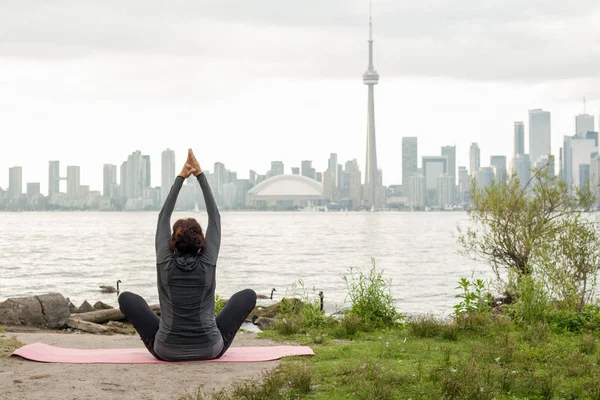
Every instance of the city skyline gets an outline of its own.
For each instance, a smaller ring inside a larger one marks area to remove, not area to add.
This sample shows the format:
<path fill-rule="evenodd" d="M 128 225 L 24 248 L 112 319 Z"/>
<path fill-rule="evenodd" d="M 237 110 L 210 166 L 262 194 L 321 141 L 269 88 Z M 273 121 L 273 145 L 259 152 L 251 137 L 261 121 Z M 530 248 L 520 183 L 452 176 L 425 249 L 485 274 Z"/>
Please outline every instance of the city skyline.
<path fill-rule="evenodd" d="M 55 18 L 51 21 L 16 5 L 6 5 L 0 18 L 5 34 L 0 47 L 0 111 L 0 135 L 0 171 L 22 164 L 24 182 L 42 182 L 42 191 L 47 192 L 48 160 L 60 160 L 62 164 L 80 166 L 81 180 L 96 188 L 102 188 L 102 164 L 118 164 L 135 148 L 157 161 L 165 148 L 174 149 L 178 165 L 188 147 L 193 147 L 204 166 L 220 160 L 244 176 L 250 168 L 266 171 L 271 160 L 280 160 L 289 166 L 313 159 L 316 170 L 326 170 L 328 154 L 336 152 L 340 160 L 357 159 L 362 170 L 365 164 L 364 86 L 356 78 L 364 69 L 365 23 L 369 2 L 321 4 L 317 7 L 284 0 L 268 7 L 230 0 L 225 2 L 185 2 L 148 9 L 141 19 L 122 18 L 109 6 L 83 1 L 74 6 L 48 5 Z M 565 135 L 574 134 L 574 116 L 583 112 L 582 98 L 587 96 L 586 111 L 598 119 L 600 112 L 600 80 L 594 47 L 599 28 L 595 22 L 600 5 L 584 1 L 568 7 L 556 0 L 527 6 L 512 0 L 483 7 L 469 1 L 451 5 L 438 4 L 433 14 L 426 3 L 411 0 L 401 9 L 393 2 L 381 0 L 373 2 L 373 17 L 377 22 L 378 70 L 384 77 L 376 93 L 378 162 L 385 186 L 402 182 L 401 136 L 417 136 L 421 155 L 438 155 L 440 146 L 456 146 L 456 166 L 468 166 L 470 142 L 478 142 L 484 162 L 492 155 L 512 155 L 513 121 L 523 121 L 528 132 L 528 109 L 541 109 L 551 112 L 551 152 L 556 155 Z M 159 162 L 152 163 L 153 186 L 160 186 Z M 8 187 L 8 173 L 1 173 L 0 187 Z M 144 3 L 128 0 L 131 11 Z M 23 17 L 36 19 L 24 30 Z M 114 28 L 109 36 L 102 27 L 108 23 Z M 586 33 L 576 28 L 586 23 Z"/>
<path fill-rule="evenodd" d="M 175 177 L 179 167 L 176 163 L 176 152 L 169 147 L 161 151 L 157 162 L 152 162 L 152 157 L 137 148 L 116 164 L 102 163 L 102 184 L 97 187 L 86 183 L 81 177 L 81 166 L 66 165 L 60 160 L 48 160 L 47 165 L 47 180 L 35 181 L 27 180 L 23 165 L 16 165 L 8 167 L 7 181 L 14 178 L 18 172 L 22 194 L 30 183 L 39 188 L 48 187 L 40 193 L 50 194 L 61 192 L 68 194 L 76 191 L 73 187 L 85 186 L 88 191 L 98 191 L 104 196 L 111 191 L 111 184 L 122 184 L 127 181 L 128 173 L 123 169 L 125 164 L 133 162 L 138 166 L 136 171 L 142 171 L 141 184 L 147 187 L 161 188 L 160 199 L 166 195 L 172 182 L 168 177 Z M 408 190 L 406 179 L 412 174 L 424 172 L 423 160 L 446 158 L 441 173 L 448 174 L 456 185 L 460 185 L 460 168 L 464 167 L 470 176 L 474 176 L 478 171 L 494 166 L 504 170 L 500 173 L 506 177 L 510 173 L 519 173 L 519 166 L 510 163 L 526 156 L 530 167 L 534 167 L 536 162 L 547 160 L 548 153 L 533 159 L 525 143 L 531 141 L 531 132 L 525 129 L 523 121 L 514 121 L 512 133 L 505 139 L 511 141 L 512 152 L 507 154 L 493 153 L 488 157 L 481 156 L 481 148 L 477 142 L 470 142 L 468 160 L 462 165 L 456 161 L 457 145 L 439 145 L 438 150 L 424 155 L 417 137 L 406 136 L 402 138 L 400 164 L 411 169 L 405 176 L 403 172 L 400 180 L 383 186 L 405 185 L 405 190 Z M 227 168 L 229 163 L 224 160 L 217 160 L 211 165 L 206 166 L 201 163 L 203 170 L 212 173 L 219 168 L 226 168 L 234 173 L 238 179 L 252 179 L 251 173 L 265 176 L 286 174 L 307 176 L 322 183 L 327 171 L 334 168 L 334 181 L 338 179 L 338 171 L 336 165 L 340 167 L 349 162 L 356 162 L 359 169 L 360 165 L 357 157 L 342 159 L 337 152 L 329 153 L 329 160 L 317 160 L 316 164 L 325 164 L 326 168 L 320 169 L 315 167 L 315 160 L 301 160 L 297 165 L 290 165 L 280 159 L 263 162 L 264 169 L 250 167 L 242 171 Z M 600 124 L 600 119 L 588 114 L 579 114 L 574 117 L 574 127 L 571 133 L 563 136 L 558 144 L 560 148 L 556 153 L 549 154 L 554 157 L 553 173 L 560 173 L 560 149 L 570 146 L 572 138 L 588 139 L 587 142 L 576 142 L 582 144 L 580 156 L 587 157 L 587 143 L 597 142 L 598 131 L 587 130 Z M 127 189 L 134 198 L 141 194 L 143 187 Z M 546 110 L 530 109 L 529 114 L 536 114 Z M 572 179 L 578 182 L 579 172 L 575 171 Z M 8 191 L 11 185 L 5 185 L 0 188 Z M 434 180 L 428 183 L 430 189 L 434 184 Z M 60 180 L 65 183 L 61 189 Z M 593 132 L 597 136 L 588 136 Z M 107 181 L 106 176 L 113 176 Z M 187 150 L 181 159 L 187 155 Z M 335 159 L 332 164 L 333 155 Z"/>

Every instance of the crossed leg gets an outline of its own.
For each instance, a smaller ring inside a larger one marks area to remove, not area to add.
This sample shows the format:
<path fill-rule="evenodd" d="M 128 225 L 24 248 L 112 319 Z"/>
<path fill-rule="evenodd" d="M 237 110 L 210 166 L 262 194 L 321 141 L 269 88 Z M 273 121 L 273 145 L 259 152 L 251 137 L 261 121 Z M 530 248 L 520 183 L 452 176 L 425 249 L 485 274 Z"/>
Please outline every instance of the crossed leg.
<path fill-rule="evenodd" d="M 151 309 L 145 300 L 140 296 L 130 292 L 122 292 L 118 299 L 120 310 L 127 318 L 139 335 L 148 351 L 156 358 L 161 359 L 154 351 L 154 343 L 157 330 L 158 332 L 160 319 Z"/>

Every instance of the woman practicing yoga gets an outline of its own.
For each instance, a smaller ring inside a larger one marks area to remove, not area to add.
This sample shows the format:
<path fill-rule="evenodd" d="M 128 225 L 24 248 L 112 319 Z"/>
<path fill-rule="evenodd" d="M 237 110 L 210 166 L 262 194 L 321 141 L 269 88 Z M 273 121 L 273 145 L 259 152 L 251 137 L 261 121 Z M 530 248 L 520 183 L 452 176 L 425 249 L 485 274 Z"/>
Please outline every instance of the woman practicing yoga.
<path fill-rule="evenodd" d="M 199 360 L 219 358 L 227 351 L 240 327 L 256 304 L 256 293 L 249 288 L 233 295 L 216 318 L 214 314 L 215 298 L 215 273 L 221 237 L 220 215 L 210 187 L 191 149 L 189 149 L 186 163 L 174 183 L 159 215 L 155 241 L 157 261 L 157 282 L 161 312 L 161 317 L 156 316 L 142 297 L 129 292 L 123 292 L 118 299 L 121 312 L 128 318 L 151 354 L 158 359 L 169 361 Z M 208 215 L 208 225 L 205 237 L 198 222 L 192 218 L 176 220 L 171 234 L 170 218 L 184 180 L 192 175 L 196 176 L 202 190 Z"/>

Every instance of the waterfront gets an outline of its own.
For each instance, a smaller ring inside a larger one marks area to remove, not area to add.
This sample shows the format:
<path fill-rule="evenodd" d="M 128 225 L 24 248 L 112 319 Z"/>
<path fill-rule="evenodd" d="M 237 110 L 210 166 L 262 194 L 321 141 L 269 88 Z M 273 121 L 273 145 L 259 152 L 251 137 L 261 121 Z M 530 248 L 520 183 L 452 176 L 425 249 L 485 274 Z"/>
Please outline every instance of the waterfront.
<path fill-rule="evenodd" d="M 450 313 L 455 302 L 456 280 L 475 271 L 477 276 L 491 276 L 490 268 L 459 255 L 456 226 L 467 222 L 467 213 L 413 213 L 381 212 L 376 213 L 222 212 L 222 241 L 217 274 L 217 293 L 225 298 L 246 286 L 268 296 L 272 287 L 276 287 L 275 299 L 288 294 L 293 284 L 302 278 L 308 290 L 324 291 L 327 310 L 333 311 L 344 303 L 346 288 L 342 277 L 352 265 L 365 269 L 370 266 L 370 256 L 375 257 L 377 264 L 393 282 L 392 293 L 400 310 L 407 313 Z M 72 299 L 77 305 L 85 299 L 116 304 L 116 294 L 100 293 L 99 285 L 113 285 L 120 278 L 121 289 L 138 293 L 152 303 L 157 301 L 154 242 L 157 213 L 48 212 L 44 213 L 0 213 L 0 299 L 51 292 L 59 292 Z M 175 213 L 173 219 L 194 215 L 206 227 L 206 213 Z"/>

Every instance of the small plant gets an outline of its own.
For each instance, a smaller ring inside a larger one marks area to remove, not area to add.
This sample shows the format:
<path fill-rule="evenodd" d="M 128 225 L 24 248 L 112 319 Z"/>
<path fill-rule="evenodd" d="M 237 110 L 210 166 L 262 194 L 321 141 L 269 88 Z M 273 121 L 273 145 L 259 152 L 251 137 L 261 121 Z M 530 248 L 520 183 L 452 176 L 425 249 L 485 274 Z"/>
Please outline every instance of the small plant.
<path fill-rule="evenodd" d="M 276 398 L 285 383 L 282 375 L 276 371 L 270 371 L 268 372 L 264 372 L 260 378 L 240 383 L 233 389 L 231 397 L 235 399 L 258 400 L 269 399 Z"/>
<path fill-rule="evenodd" d="M 215 302 L 214 313 L 216 317 L 222 310 L 225 307 L 226 303 L 225 299 L 224 299 L 217 294 L 215 294 Z"/>
<path fill-rule="evenodd" d="M 344 314 L 343 317 L 338 320 L 334 327 L 333 331 L 333 335 L 338 338 L 353 338 L 359 331 L 364 330 L 364 326 L 361 318 L 355 315 L 351 314 Z"/>
<path fill-rule="evenodd" d="M 375 259 L 371 258 L 372 266 L 367 275 L 358 269 L 351 267 L 348 275 L 342 276 L 345 282 L 347 287 L 351 305 L 349 313 L 357 316 L 361 318 L 365 324 L 369 324 L 378 327 L 390 327 L 395 325 L 403 317 L 396 309 L 393 297 L 391 294 L 391 280 L 384 279 L 383 272 L 378 270 L 376 266 Z"/>
<path fill-rule="evenodd" d="M 542 281 L 532 276 L 521 276 L 515 285 L 516 288 L 518 301 L 510 306 L 508 310 L 509 315 L 516 323 L 526 325 L 533 324 L 538 321 L 546 321 L 551 313 L 553 308 L 551 301 Z"/>
<path fill-rule="evenodd" d="M 454 306 L 454 313 L 457 317 L 462 314 L 478 312 L 479 313 L 486 313 L 490 311 L 489 296 L 484 293 L 486 286 L 485 282 L 481 279 L 474 280 L 472 275 L 471 280 L 464 277 L 459 280 L 456 289 L 461 289 L 462 293 L 456 295 L 455 298 L 463 299 L 459 303 Z"/>
<path fill-rule="evenodd" d="M 294 364 L 288 366 L 284 372 L 287 378 L 292 389 L 299 393 L 306 394 L 310 392 L 312 388 L 312 375 L 310 369 L 306 365 L 302 365 L 294 363 Z"/>

